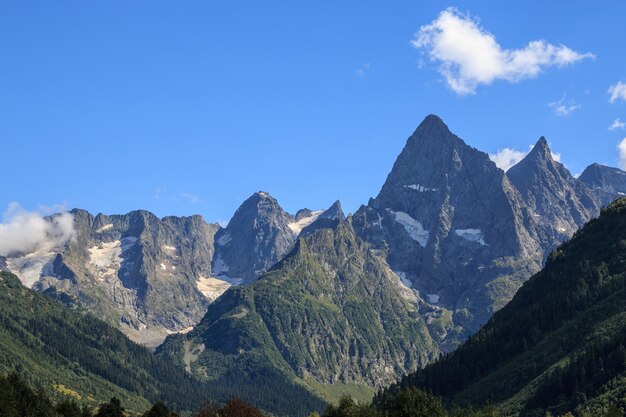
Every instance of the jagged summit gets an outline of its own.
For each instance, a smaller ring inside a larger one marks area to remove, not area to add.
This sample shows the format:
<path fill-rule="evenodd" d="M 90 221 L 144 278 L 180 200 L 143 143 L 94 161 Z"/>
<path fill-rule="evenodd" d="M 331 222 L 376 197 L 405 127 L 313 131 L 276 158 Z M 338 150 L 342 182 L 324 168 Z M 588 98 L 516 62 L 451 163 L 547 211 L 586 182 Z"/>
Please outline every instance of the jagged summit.
<path fill-rule="evenodd" d="M 328 228 L 334 228 L 346 219 L 345 215 L 342 209 L 340 201 L 338 200 L 326 210 L 322 212 L 313 212 L 318 217 L 307 226 L 303 228 L 298 237 L 308 236 L 318 230 Z"/>
<path fill-rule="evenodd" d="M 579 177 L 579 180 L 594 190 L 603 205 L 607 205 L 619 197 L 626 195 L 626 172 L 620 169 L 595 163 L 588 166 Z"/>
<path fill-rule="evenodd" d="M 313 213 L 313 211 L 307 208 L 303 208 L 303 209 L 298 210 L 295 215 L 295 220 L 298 221 L 303 219 L 304 218 L 310 217 Z"/>
<path fill-rule="evenodd" d="M 549 145 L 547 139 L 542 135 L 539 140 L 538 140 L 529 154 L 531 154 L 536 157 L 540 156 L 553 159 Z"/>
<path fill-rule="evenodd" d="M 265 191 L 260 191 L 255 193 L 243 202 L 236 212 L 226 228 L 220 230 L 216 235 L 215 256 L 213 262 L 213 273 L 231 278 L 242 280 L 246 282 L 252 282 L 263 272 L 276 263 L 290 251 L 295 241 L 295 237 L 289 226 L 293 221 L 293 217 L 283 209 L 275 198 Z"/>
<path fill-rule="evenodd" d="M 336 200 L 332 205 L 319 216 L 319 218 L 334 219 L 338 219 L 343 220 L 345 217 L 340 200 Z"/>
<path fill-rule="evenodd" d="M 507 171 L 506 175 L 520 193 L 527 207 L 532 211 L 534 219 L 542 231 L 540 237 L 542 247 L 549 252 L 560 242 L 568 238 L 582 225 L 599 212 L 600 205 L 594 193 L 582 182 L 573 177 L 567 168 L 553 158 L 546 139 L 542 136 L 535 146 L 525 158 Z"/>

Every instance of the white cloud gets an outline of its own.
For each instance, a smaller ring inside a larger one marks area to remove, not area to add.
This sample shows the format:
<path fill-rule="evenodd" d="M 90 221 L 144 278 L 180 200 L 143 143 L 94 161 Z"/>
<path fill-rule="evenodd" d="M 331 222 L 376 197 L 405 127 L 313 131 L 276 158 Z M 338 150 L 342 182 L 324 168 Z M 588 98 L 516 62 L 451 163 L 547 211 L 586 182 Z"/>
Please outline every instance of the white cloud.
<path fill-rule="evenodd" d="M 619 165 L 621 169 L 626 170 L 626 137 L 619 142 L 617 146 L 618 150 L 619 161 Z"/>
<path fill-rule="evenodd" d="M 358 76 L 360 77 L 364 77 L 369 69 L 371 65 L 370 63 L 365 63 L 355 71 Z"/>
<path fill-rule="evenodd" d="M 581 105 L 577 104 L 576 102 L 572 100 L 566 101 L 564 96 L 561 100 L 549 103 L 548 106 L 552 108 L 555 112 L 555 116 L 568 116 L 572 114 L 576 110 L 580 109 Z"/>
<path fill-rule="evenodd" d="M 506 147 L 493 154 L 489 154 L 489 158 L 500 168 L 505 171 L 506 171 L 513 166 L 519 162 L 527 155 L 529 151 L 520 151 Z M 531 147 L 532 150 L 532 144 Z"/>
<path fill-rule="evenodd" d="M 608 92 L 610 95 L 610 100 L 609 98 L 610 103 L 614 103 L 619 100 L 623 100 L 626 101 L 626 83 L 622 83 L 622 81 L 617 81 L 619 82 L 615 85 L 609 87 Z"/>
<path fill-rule="evenodd" d="M 489 154 L 489 158 L 500 168 L 506 172 L 513 166 L 522 160 L 535 146 L 530 144 L 527 151 L 521 151 L 506 147 L 497 151 L 497 152 L 493 154 Z M 552 153 L 551 151 L 552 159 L 560 163 L 561 161 L 561 153 Z"/>
<path fill-rule="evenodd" d="M 552 66 L 561 67 L 575 63 L 585 58 L 594 58 L 592 53 L 581 54 L 563 45 L 553 45 L 544 40 L 536 40 L 528 43 L 523 49 L 503 49 L 496 40 L 495 36 L 481 27 L 475 19 L 460 13 L 456 8 L 448 8 L 440 13 L 437 19 L 427 25 L 422 26 L 411 43 L 416 48 L 427 52 L 431 60 L 440 64 L 439 71 L 453 91 L 460 95 L 473 94 L 480 83 L 487 85 L 497 80 L 515 82 L 536 76 L 546 68 Z"/>
<path fill-rule="evenodd" d="M 623 122 L 618 118 L 613 121 L 613 123 L 609 126 L 609 130 L 613 131 L 616 130 L 621 129 L 625 129 L 626 127 L 626 123 Z"/>
<path fill-rule="evenodd" d="M 198 203 L 200 201 L 200 197 L 197 195 L 186 192 L 182 192 L 179 196 L 188 202 L 194 204 Z"/>
<path fill-rule="evenodd" d="M 3 221 L 0 225 L 0 256 L 8 256 L 23 253 L 28 253 L 40 250 L 50 250 L 62 248 L 74 237 L 73 216 L 67 212 L 60 213 L 47 217 L 38 212 L 25 210 L 17 203 L 13 202 L 9 204 L 8 208 L 4 215 Z"/>

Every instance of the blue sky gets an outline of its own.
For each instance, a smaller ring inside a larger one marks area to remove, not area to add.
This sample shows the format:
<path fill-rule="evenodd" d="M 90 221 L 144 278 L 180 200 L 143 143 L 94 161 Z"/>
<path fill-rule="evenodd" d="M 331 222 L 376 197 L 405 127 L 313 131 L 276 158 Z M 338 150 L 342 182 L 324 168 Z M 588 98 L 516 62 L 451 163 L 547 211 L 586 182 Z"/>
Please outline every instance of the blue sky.
<path fill-rule="evenodd" d="M 524 151 L 543 134 L 574 174 L 592 162 L 619 165 L 618 143 L 626 136 L 624 128 L 609 129 L 616 119 L 626 120 L 626 87 L 618 90 L 612 104 L 607 89 L 626 79 L 626 3 L 617 1 L 592 4 L 588 2 L 412 1 L 318 1 L 314 2 L 242 1 L 183 1 L 32 2 L 0 1 L 0 134 L 2 170 L 0 209 L 16 201 L 28 210 L 59 204 L 107 213 L 121 213 L 142 207 L 161 215 L 203 214 L 208 221 L 227 220 L 245 198 L 258 189 L 269 191 L 291 213 L 302 207 L 324 208 L 340 198 L 349 212 L 376 195 L 408 136 L 428 113 L 439 114 L 453 131 L 473 146 L 492 154 L 506 147 Z M 464 49 L 450 58 L 433 37 L 448 29 L 435 25 L 450 6 L 452 17 L 478 30 L 478 40 L 496 39 L 502 69 L 485 75 L 480 64 L 485 44 L 459 46 Z M 535 72 L 510 58 L 535 40 L 546 40 L 539 52 L 567 47 L 574 55 L 548 58 Z M 431 29 L 419 48 L 411 41 L 428 24 Z M 450 79 L 462 82 L 465 92 L 451 87 Z M 449 80 L 442 70 L 447 64 Z"/>

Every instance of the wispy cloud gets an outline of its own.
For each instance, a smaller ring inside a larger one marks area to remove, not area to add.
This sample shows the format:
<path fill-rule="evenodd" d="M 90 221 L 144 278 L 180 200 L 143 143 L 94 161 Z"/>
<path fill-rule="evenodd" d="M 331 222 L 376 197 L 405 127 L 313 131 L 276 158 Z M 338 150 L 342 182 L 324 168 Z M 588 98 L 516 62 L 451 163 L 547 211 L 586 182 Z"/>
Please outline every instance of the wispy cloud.
<path fill-rule="evenodd" d="M 356 75 L 360 77 L 364 77 L 368 71 L 371 65 L 370 63 L 365 63 L 355 71 Z"/>
<path fill-rule="evenodd" d="M 438 70 L 452 90 L 459 95 L 473 94 L 480 84 L 488 85 L 497 80 L 516 82 L 525 79 L 535 77 L 548 67 L 562 67 L 573 64 L 583 59 L 595 57 L 590 53 L 579 53 L 563 45 L 553 45 L 544 40 L 531 41 L 522 49 L 504 49 L 496 40 L 495 36 L 480 26 L 477 19 L 461 14 L 456 8 L 448 8 L 440 13 L 437 19 L 427 25 L 422 26 L 411 43 L 416 48 L 426 52 L 431 60 L 439 64 Z"/>
<path fill-rule="evenodd" d="M 167 192 L 167 188 L 163 187 L 159 187 L 154 190 L 154 198 L 157 199 L 161 199 Z"/>
<path fill-rule="evenodd" d="M 618 157 L 619 165 L 621 169 L 626 170 L 626 137 L 619 142 L 617 146 L 618 150 Z"/>
<path fill-rule="evenodd" d="M 556 116 L 560 116 L 562 117 L 571 115 L 572 113 L 581 108 L 581 105 L 572 100 L 566 100 L 564 96 L 561 100 L 549 103 L 548 106 L 554 110 Z"/>
<path fill-rule="evenodd" d="M 609 102 L 612 104 L 619 100 L 626 101 L 626 83 L 624 83 L 620 80 L 616 84 L 609 87 L 608 92 L 610 95 Z"/>
<path fill-rule="evenodd" d="M 615 119 L 609 127 L 608 129 L 611 131 L 618 130 L 622 130 L 626 128 L 626 123 L 622 122 L 618 117 L 617 119 Z"/>
<path fill-rule="evenodd" d="M 154 190 L 154 198 L 158 200 L 163 200 L 173 202 L 177 202 L 184 201 L 188 203 L 195 204 L 200 203 L 201 199 L 199 195 L 188 192 L 170 193 L 166 187 L 159 187 Z"/>
<path fill-rule="evenodd" d="M 62 248 L 74 237 L 73 216 L 67 212 L 58 213 L 45 218 L 41 211 L 27 211 L 15 202 L 11 202 L 4 214 L 3 221 L 0 225 L 0 256 L 8 256 L 32 252 L 40 250 L 50 250 Z M 53 208 L 42 208 L 43 213 L 49 210 Z"/>
<path fill-rule="evenodd" d="M 186 192 L 182 192 L 181 194 L 180 192 L 180 197 L 188 202 L 192 204 L 195 204 L 199 202 L 200 201 L 200 197 L 197 195 Z"/>

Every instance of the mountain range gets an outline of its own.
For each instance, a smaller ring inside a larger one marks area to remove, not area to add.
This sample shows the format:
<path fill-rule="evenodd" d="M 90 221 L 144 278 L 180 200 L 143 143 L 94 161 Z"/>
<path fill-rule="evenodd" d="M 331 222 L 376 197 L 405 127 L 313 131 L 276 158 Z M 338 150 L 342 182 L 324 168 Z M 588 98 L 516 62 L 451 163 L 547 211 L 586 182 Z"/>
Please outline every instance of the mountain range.
<path fill-rule="evenodd" d="M 551 155 L 547 140 L 541 137 L 528 155 L 505 173 L 486 155 L 453 134 L 438 116 L 427 116 L 407 141 L 377 196 L 346 217 L 338 201 L 325 210 L 302 209 L 292 216 L 267 192 L 256 192 L 239 207 L 226 227 L 205 222 L 200 216 L 158 218 L 147 211 L 136 211 L 123 215 L 93 215 L 83 210 L 73 209 L 74 237 L 64 247 L 0 256 L 0 268 L 16 274 L 25 285 L 74 309 L 90 311 L 140 344 L 155 349 L 158 359 L 177 364 L 203 383 L 233 384 L 247 378 L 279 377 L 317 398 L 332 400 L 338 392 L 355 393 L 364 397 L 435 360 L 440 353 L 452 352 L 506 305 L 526 280 L 540 271 L 551 253 L 608 204 L 626 192 L 626 172 L 593 163 L 577 179 Z"/>

